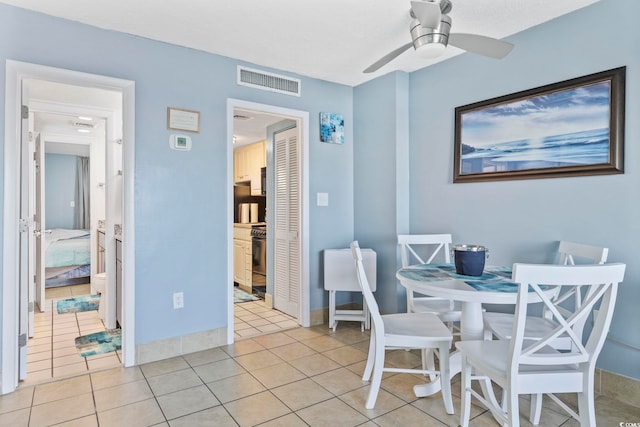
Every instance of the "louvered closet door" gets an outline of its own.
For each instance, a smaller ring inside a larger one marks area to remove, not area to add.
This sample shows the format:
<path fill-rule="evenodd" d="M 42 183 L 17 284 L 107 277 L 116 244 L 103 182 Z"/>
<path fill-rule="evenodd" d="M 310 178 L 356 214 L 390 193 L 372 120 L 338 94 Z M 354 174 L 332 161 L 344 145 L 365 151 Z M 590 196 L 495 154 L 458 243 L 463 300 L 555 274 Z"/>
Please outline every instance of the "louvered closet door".
<path fill-rule="evenodd" d="M 274 308 L 297 318 L 299 317 L 301 277 L 300 256 L 301 251 L 300 236 L 300 207 L 301 201 L 300 192 L 299 141 L 297 127 L 274 134 L 275 165 L 275 240 L 274 263 Z"/>

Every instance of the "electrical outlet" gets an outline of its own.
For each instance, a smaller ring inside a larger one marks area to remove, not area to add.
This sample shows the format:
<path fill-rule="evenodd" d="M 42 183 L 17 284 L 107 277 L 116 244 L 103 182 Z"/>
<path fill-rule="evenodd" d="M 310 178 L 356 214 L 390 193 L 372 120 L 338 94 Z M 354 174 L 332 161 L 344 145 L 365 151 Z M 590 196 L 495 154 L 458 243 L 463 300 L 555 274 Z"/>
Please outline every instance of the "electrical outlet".
<path fill-rule="evenodd" d="M 173 308 L 175 309 L 179 309 L 184 307 L 184 297 L 183 292 L 178 292 L 173 294 Z"/>

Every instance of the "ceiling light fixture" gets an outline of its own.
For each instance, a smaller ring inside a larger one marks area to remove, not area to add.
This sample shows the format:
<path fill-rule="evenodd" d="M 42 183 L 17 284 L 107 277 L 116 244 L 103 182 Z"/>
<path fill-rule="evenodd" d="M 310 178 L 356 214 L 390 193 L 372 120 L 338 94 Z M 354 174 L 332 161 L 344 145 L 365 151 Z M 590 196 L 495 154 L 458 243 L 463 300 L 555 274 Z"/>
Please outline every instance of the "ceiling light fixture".
<path fill-rule="evenodd" d="M 417 51 L 418 55 L 424 58 L 429 59 L 435 58 L 443 54 L 447 45 L 451 23 L 451 19 L 446 15 L 441 15 L 440 22 L 436 28 L 429 28 L 423 27 L 418 19 L 414 19 L 410 27 L 414 49 Z"/>
<path fill-rule="evenodd" d="M 90 133 L 91 131 L 87 129 L 77 129 L 78 132 L 83 133 Z"/>

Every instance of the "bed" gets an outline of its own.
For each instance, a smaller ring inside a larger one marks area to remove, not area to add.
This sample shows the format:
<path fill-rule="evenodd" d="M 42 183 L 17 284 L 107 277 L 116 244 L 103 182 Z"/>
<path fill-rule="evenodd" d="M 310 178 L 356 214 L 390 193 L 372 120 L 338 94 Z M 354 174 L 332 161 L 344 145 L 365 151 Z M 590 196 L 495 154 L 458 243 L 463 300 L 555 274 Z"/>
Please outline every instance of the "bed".
<path fill-rule="evenodd" d="M 91 258 L 90 241 L 90 232 L 87 230 L 53 229 L 45 231 L 45 288 L 88 283 L 90 278 L 90 262 Z"/>

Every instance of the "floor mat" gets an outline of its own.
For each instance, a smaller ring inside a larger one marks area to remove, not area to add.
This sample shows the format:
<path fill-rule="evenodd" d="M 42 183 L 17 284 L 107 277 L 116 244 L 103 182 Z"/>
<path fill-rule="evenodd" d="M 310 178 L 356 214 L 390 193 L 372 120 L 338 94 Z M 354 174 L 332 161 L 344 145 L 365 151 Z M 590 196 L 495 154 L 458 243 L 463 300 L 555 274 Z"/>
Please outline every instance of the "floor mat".
<path fill-rule="evenodd" d="M 98 310 L 100 298 L 100 295 L 87 295 L 89 296 L 84 296 L 61 300 L 57 302 L 57 310 L 58 314 L 80 312 L 85 311 Z"/>
<path fill-rule="evenodd" d="M 115 329 L 94 333 L 84 336 L 77 337 L 75 340 L 76 346 L 82 357 L 86 357 L 115 351 L 121 349 L 121 329 Z"/>
<path fill-rule="evenodd" d="M 239 303 L 243 302 L 256 301 L 260 299 L 238 288 L 234 287 L 234 303 Z"/>

